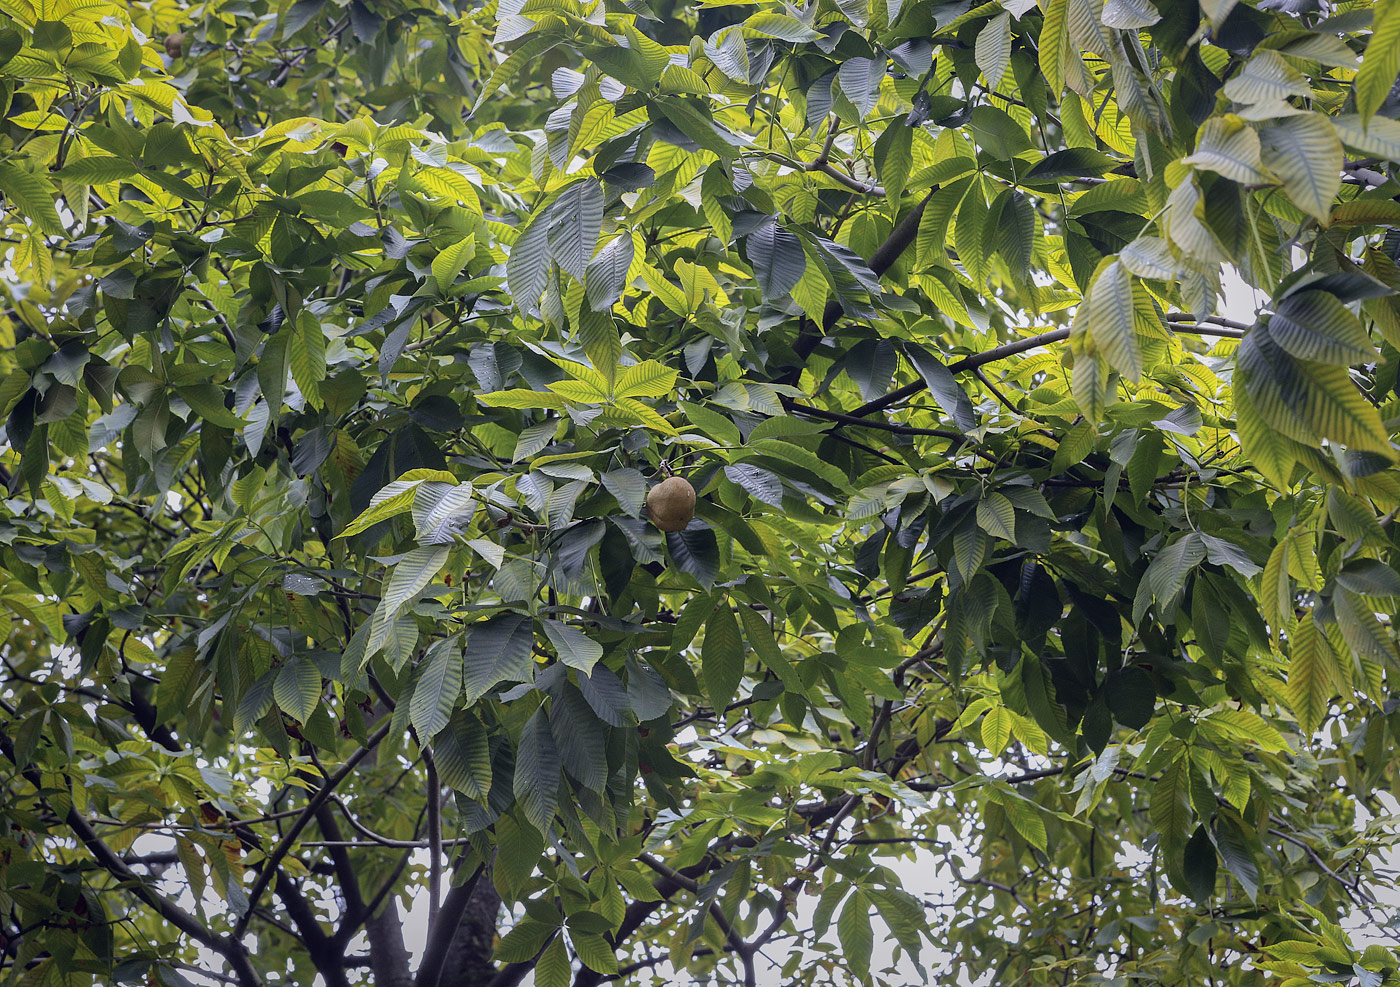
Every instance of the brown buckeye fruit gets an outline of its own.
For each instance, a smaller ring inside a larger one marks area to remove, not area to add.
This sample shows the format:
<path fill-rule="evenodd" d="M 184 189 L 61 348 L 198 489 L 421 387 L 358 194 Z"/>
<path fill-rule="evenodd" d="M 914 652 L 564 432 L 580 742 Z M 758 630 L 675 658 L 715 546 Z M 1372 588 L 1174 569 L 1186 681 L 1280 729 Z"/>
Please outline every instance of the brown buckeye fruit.
<path fill-rule="evenodd" d="M 682 477 L 672 476 L 651 488 L 647 495 L 646 502 L 651 522 L 662 531 L 671 532 L 684 530 L 694 516 L 696 503 L 696 493 L 692 485 Z"/>

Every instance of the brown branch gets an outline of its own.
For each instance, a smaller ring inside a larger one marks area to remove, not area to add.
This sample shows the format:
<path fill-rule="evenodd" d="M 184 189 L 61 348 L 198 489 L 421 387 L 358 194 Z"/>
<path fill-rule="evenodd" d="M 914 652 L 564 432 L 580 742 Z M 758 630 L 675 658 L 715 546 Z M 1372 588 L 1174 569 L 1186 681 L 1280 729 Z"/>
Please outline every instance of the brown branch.
<path fill-rule="evenodd" d="M 426 766 L 427 816 L 429 851 L 429 928 L 433 926 L 438 917 L 440 906 L 442 866 L 442 831 L 440 815 L 441 797 L 438 775 L 433 757 L 424 747 L 422 751 Z"/>

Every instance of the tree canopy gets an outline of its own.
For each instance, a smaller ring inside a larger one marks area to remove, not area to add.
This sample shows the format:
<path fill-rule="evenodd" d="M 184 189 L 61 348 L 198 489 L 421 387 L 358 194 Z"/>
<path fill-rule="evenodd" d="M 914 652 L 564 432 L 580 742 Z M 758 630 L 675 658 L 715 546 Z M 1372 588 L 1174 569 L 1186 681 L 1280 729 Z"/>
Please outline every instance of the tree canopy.
<path fill-rule="evenodd" d="M 1383 908 L 1397 779 L 1400 359 L 1400 0 L 810 0 L 497 0 L 0 0 L 0 482 L 0 982 L 35 987 L 100 983 L 455 987 L 667 982 L 675 969 L 715 983 L 1400 984 Z M 935 865 L 949 890 L 931 896 L 909 877 Z M 423 948 L 406 948 L 407 911 L 427 923 Z"/>

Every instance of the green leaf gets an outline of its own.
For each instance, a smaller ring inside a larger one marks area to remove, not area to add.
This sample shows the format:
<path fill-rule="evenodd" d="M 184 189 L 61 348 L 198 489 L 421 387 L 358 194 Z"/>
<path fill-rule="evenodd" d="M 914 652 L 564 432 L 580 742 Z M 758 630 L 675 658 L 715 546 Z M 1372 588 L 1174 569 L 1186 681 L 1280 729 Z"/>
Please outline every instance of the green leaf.
<path fill-rule="evenodd" d="M 1322 291 L 1302 291 L 1285 298 L 1268 324 L 1270 336 L 1283 349 L 1299 359 L 1345 367 L 1379 358 L 1359 319 L 1332 294 Z"/>
<path fill-rule="evenodd" d="M 687 101 L 679 99 L 659 99 L 650 104 L 684 135 L 705 149 L 727 160 L 736 157 L 738 147 L 744 145 L 744 140 L 718 124 L 709 116 Z"/>
<path fill-rule="evenodd" d="M 842 949 L 843 958 L 857 978 L 863 981 L 868 980 L 873 949 L 873 932 L 870 914 L 870 901 L 864 893 L 857 887 L 847 899 L 837 920 L 837 933 Z"/>
<path fill-rule="evenodd" d="M 137 174 L 137 170 L 132 162 L 124 158 L 105 155 L 92 155 L 67 164 L 56 174 L 61 180 L 93 185 L 101 185 L 130 178 Z"/>
<path fill-rule="evenodd" d="M 605 730 L 580 691 L 566 686 L 553 702 L 549 714 L 551 732 L 563 767 L 570 777 L 586 788 L 599 792 L 604 790 L 608 773 L 608 762 Z"/>
<path fill-rule="evenodd" d="M 561 767 L 559 755 L 544 710 L 538 709 L 525 724 L 517 749 L 513 785 L 513 790 L 517 803 L 522 807 L 526 819 L 540 832 L 547 834 L 553 826 L 557 806 Z"/>
<path fill-rule="evenodd" d="M 596 179 L 586 179 L 567 186 L 549 207 L 548 239 L 550 255 L 560 268 L 581 283 L 585 282 L 588 263 L 592 259 L 602 226 L 604 197 L 601 183 Z"/>
<path fill-rule="evenodd" d="M 1118 722 L 1133 730 L 1143 729 L 1150 722 L 1156 706 L 1156 690 L 1150 676 L 1140 668 L 1130 666 L 1116 671 L 1105 680 L 1104 698 L 1108 708 Z"/>
<path fill-rule="evenodd" d="M 1307 614 L 1289 636 L 1290 657 L 1286 685 L 1286 697 L 1300 727 L 1306 735 L 1314 734 L 1327 714 L 1332 698 L 1338 691 L 1336 660 L 1325 635 L 1319 632 L 1312 619 L 1312 614 Z"/>
<path fill-rule="evenodd" d="M 1143 357 L 1135 323 L 1132 279 L 1126 267 L 1116 260 L 1105 260 L 1099 267 L 1077 318 L 1092 336 L 1095 345 L 1104 355 L 1109 365 L 1134 382 L 1142 376 Z"/>
<path fill-rule="evenodd" d="M 977 417 L 968 395 L 943 362 L 923 348 L 913 343 L 906 343 L 903 348 L 905 354 L 928 386 L 930 392 L 941 407 L 959 429 L 970 431 L 978 426 Z"/>
<path fill-rule="evenodd" d="M 1004 707 L 998 706 L 988 710 L 981 723 L 980 731 L 983 744 L 989 753 L 999 755 L 1004 752 L 1010 740 L 1012 724 L 1012 713 Z"/>
<path fill-rule="evenodd" d="M 822 35 L 796 18 L 788 15 L 770 11 L 763 11 L 753 15 L 744 22 L 743 26 L 745 35 L 768 37 L 795 43 L 811 42 L 820 39 Z"/>
<path fill-rule="evenodd" d="M 477 505 L 472 484 L 449 484 L 438 481 L 426 481 L 419 484 L 414 492 L 411 512 L 416 538 L 422 545 L 450 545 L 475 515 Z"/>
<path fill-rule="evenodd" d="M 1039 812 L 1031 803 L 1013 795 L 1003 798 L 1002 804 L 1008 819 L 1016 831 L 1033 846 L 1042 851 L 1048 848 L 1048 835 L 1044 820 Z"/>
<path fill-rule="evenodd" d="M 587 968 L 601 974 L 609 975 L 617 973 L 619 968 L 617 959 L 613 949 L 601 935 L 597 934 L 570 931 L 570 940 L 578 957 Z"/>
<path fill-rule="evenodd" d="M 552 939 L 539 956 L 534 968 L 534 981 L 537 987 L 568 987 L 573 970 L 562 938 L 557 936 Z"/>
<path fill-rule="evenodd" d="M 413 549 L 394 565 L 385 584 L 379 605 L 372 619 L 371 631 L 367 647 L 371 654 L 376 653 L 386 640 L 390 627 L 405 607 L 435 579 L 448 559 L 449 547 L 444 545 L 429 545 Z"/>
<path fill-rule="evenodd" d="M 1282 752 L 1290 750 L 1287 743 L 1278 731 L 1257 714 L 1245 709 L 1236 709 L 1226 708 L 1214 711 L 1205 722 L 1214 727 L 1221 728 L 1243 741 L 1256 745 L 1263 750 L 1270 752 Z"/>
<path fill-rule="evenodd" d="M 1015 511 L 1014 506 L 1007 497 L 1000 493 L 993 491 L 988 493 L 979 501 L 976 511 L 978 525 L 990 535 L 1015 544 Z"/>
<path fill-rule="evenodd" d="M 1064 89 L 1065 72 L 1064 68 L 1069 42 L 1067 22 L 1068 0 L 1049 0 L 1039 37 L 1039 65 L 1050 94 L 1057 102 Z"/>
<path fill-rule="evenodd" d="M 273 690 L 273 696 L 281 709 L 299 722 L 305 723 L 316 709 L 320 700 L 322 688 L 322 679 L 317 666 L 308 659 L 298 657 L 287 662 L 278 673 Z"/>
<path fill-rule="evenodd" d="M 1332 118 L 1334 126 L 1341 140 L 1347 145 L 1363 153 L 1395 161 L 1400 161 L 1400 121 L 1374 116 L 1364 123 L 1358 115 L 1345 115 Z"/>
<path fill-rule="evenodd" d="M 1266 126 L 1260 131 L 1262 160 L 1265 167 L 1280 178 L 1289 197 L 1297 207 L 1325 224 L 1329 219 L 1334 200 L 1340 188 L 1344 154 L 1341 142 L 1331 121 L 1320 113 L 1307 113 L 1280 119 Z"/>
<path fill-rule="evenodd" d="M 551 211 L 547 209 L 532 215 L 519 230 L 511 246 L 506 266 L 506 272 L 511 297 L 522 310 L 528 310 L 538 302 L 548 279 L 551 256 L 549 229 Z"/>
<path fill-rule="evenodd" d="M 1250 842 L 1241 827 L 1223 814 L 1217 820 L 1212 832 L 1213 839 L 1227 870 L 1234 876 L 1251 900 L 1257 900 L 1259 880 L 1259 871 Z"/>
<path fill-rule="evenodd" d="M 491 787 L 492 775 L 492 763 L 486 730 L 476 716 L 466 710 L 458 710 L 452 716 L 444 729 L 437 734 L 433 744 L 433 753 L 440 781 L 474 801 L 484 803 Z"/>
<path fill-rule="evenodd" d="M 1254 104 L 1280 102 L 1295 96 L 1307 97 L 1311 95 L 1311 88 L 1304 77 L 1277 52 L 1267 49 L 1258 49 L 1240 71 L 1226 82 L 1223 88 L 1224 94 L 1230 99 L 1238 103 Z"/>
<path fill-rule="evenodd" d="M 1149 813 L 1151 822 L 1168 854 L 1176 855 L 1185 844 L 1192 819 L 1192 814 L 1189 799 L 1189 764 L 1184 756 L 1178 756 L 1165 766 L 1152 790 Z"/>
<path fill-rule="evenodd" d="M 1134 623 L 1140 623 L 1149 604 L 1156 603 L 1158 617 L 1165 619 L 1172 613 L 1188 578 L 1198 565 L 1205 559 L 1206 549 L 1200 535 L 1193 532 L 1181 537 L 1157 553 L 1140 581 L 1133 611 Z"/>
<path fill-rule="evenodd" d="M 1093 149 L 1082 147 L 1069 147 L 1052 152 L 1030 170 L 1024 179 L 1027 184 L 1050 182 L 1058 183 L 1067 179 L 1096 177 L 1113 170 L 1122 164 L 1121 160 Z"/>
<path fill-rule="evenodd" d="M 1347 563 L 1337 574 L 1335 578 L 1338 585 L 1360 595 L 1382 599 L 1400 598 L 1400 575 L 1392 568 L 1376 559 L 1360 558 Z"/>
<path fill-rule="evenodd" d="M 648 360 L 627 367 L 618 377 L 614 387 L 613 395 L 617 398 L 659 398 L 668 396 L 674 387 L 678 376 L 678 371 L 656 362 Z"/>
<path fill-rule="evenodd" d="M 0 161 L 0 192 L 7 200 L 5 204 L 8 209 L 17 209 L 19 219 L 27 218 L 33 221 L 38 228 L 49 234 L 62 235 L 65 230 L 54 204 L 54 190 L 47 177 L 27 171 L 8 161 Z"/>
<path fill-rule="evenodd" d="M 1102 13 L 1102 20 L 1105 27 L 1120 30 L 1133 30 L 1151 26 L 1159 21 L 1161 17 L 1154 5 L 1148 0 L 1105 0 Z"/>
<path fill-rule="evenodd" d="M 454 637 L 434 642 L 426 651 L 410 703 L 410 720 L 420 739 L 429 740 L 446 726 L 454 708 L 462 696 L 463 661 L 459 643 Z"/>
<path fill-rule="evenodd" d="M 1196 901 L 1205 902 L 1214 896 L 1218 867 L 1216 852 L 1208 834 L 1204 827 L 1198 826 L 1194 834 L 1184 845 L 1182 867 L 1189 892 Z"/>
<path fill-rule="evenodd" d="M 707 691 L 714 710 L 723 711 L 732 700 L 744 673 L 745 661 L 744 651 L 738 623 L 727 603 L 722 603 L 713 610 L 707 625 L 702 645 L 702 669 Z"/>
<path fill-rule="evenodd" d="M 740 606 L 739 611 L 746 640 L 762 664 L 775 674 L 785 683 L 797 683 L 793 666 L 783 654 L 774 634 L 774 630 L 759 612 L 748 606 Z"/>
<path fill-rule="evenodd" d="M 631 267 L 634 257 L 633 237 L 625 232 L 621 235 L 613 238 L 589 261 L 585 270 L 584 280 L 588 305 L 597 312 L 609 311 L 621 298 L 627 286 L 627 274 Z"/>
<path fill-rule="evenodd" d="M 1143 235 L 1128 243 L 1120 252 L 1118 257 L 1119 263 L 1132 274 L 1142 278 L 1167 281 L 1174 278 L 1178 269 L 1178 264 L 1170 249 L 1167 241 L 1155 236 Z"/>
<path fill-rule="evenodd" d="M 474 703 L 493 687 L 501 682 L 525 682 L 533 680 L 534 666 L 531 656 L 533 641 L 533 621 L 524 614 L 506 612 L 469 626 L 465 647 L 464 686 L 468 703 Z"/>
<path fill-rule="evenodd" d="M 1222 117 L 1212 117 L 1203 124 L 1198 133 L 1196 150 L 1193 154 L 1183 159 L 1184 163 L 1215 172 L 1236 182 L 1267 185 L 1272 179 L 1262 168 L 1260 139 L 1257 132 L 1237 116 L 1228 114 Z"/>
<path fill-rule="evenodd" d="M 1036 226 L 1034 209 L 1028 197 L 1018 191 L 1004 190 L 991 206 L 989 214 L 994 224 L 994 241 L 997 252 L 1003 257 L 1014 277 L 1018 278 L 1031 268 Z"/>
<path fill-rule="evenodd" d="M 1359 69 L 1353 81 L 1356 106 L 1363 125 L 1370 120 L 1389 95 L 1400 72 L 1400 3 L 1395 0 L 1381 0 L 1373 5 L 1372 31 Z"/>
<path fill-rule="evenodd" d="M 566 665 L 589 675 L 604 653 L 601 645 L 591 639 L 582 631 L 571 625 L 551 619 L 541 621 L 544 632 L 558 653 L 560 660 Z"/>
<path fill-rule="evenodd" d="M 475 237 L 469 236 L 444 248 L 433 260 L 431 266 L 433 276 L 440 291 L 446 294 L 475 252 Z"/>
<path fill-rule="evenodd" d="M 974 47 L 974 60 L 984 77 L 988 87 L 995 89 L 999 86 L 1010 64 L 1012 38 L 1011 37 L 1010 13 L 1004 12 L 991 18 L 978 33 Z"/>
<path fill-rule="evenodd" d="M 746 246 L 748 257 L 764 299 L 769 300 L 783 297 L 795 287 L 806 267 L 806 257 L 796 236 L 772 220 L 763 223 L 747 237 Z"/>
<path fill-rule="evenodd" d="M 725 476 L 759 501 L 774 506 L 781 506 L 783 497 L 783 485 L 781 479 L 773 473 L 763 468 L 744 463 L 739 463 L 724 467 Z"/>
<path fill-rule="evenodd" d="M 880 84 L 886 73 L 886 65 L 883 59 L 860 57 L 846 58 L 838 70 L 837 75 L 842 93 L 855 105 L 862 117 L 868 116 L 878 101 Z"/>

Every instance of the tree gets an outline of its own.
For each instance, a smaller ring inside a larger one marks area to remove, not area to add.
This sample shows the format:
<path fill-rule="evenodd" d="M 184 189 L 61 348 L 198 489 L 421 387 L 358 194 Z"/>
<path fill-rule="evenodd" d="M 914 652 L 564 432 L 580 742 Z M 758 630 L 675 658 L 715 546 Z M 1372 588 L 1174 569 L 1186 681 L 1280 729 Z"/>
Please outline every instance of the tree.
<path fill-rule="evenodd" d="M 0 334 L 1 480 L 0 979 L 29 987 L 107 983 L 452 987 L 666 982 L 673 968 L 721 983 L 941 983 L 1396 984 L 1397 954 L 1383 945 L 1387 800 L 1396 788 L 1400 361 L 1400 3 L 863 0 L 431 3 L 408 0 L 0 0 L 0 225 L 5 243 Z M 674 475 L 699 497 L 663 511 L 647 494 Z M 952 890 L 923 896 L 907 878 L 933 861 Z M 426 920 L 426 946 L 410 956 L 402 927 L 409 909 Z"/>

